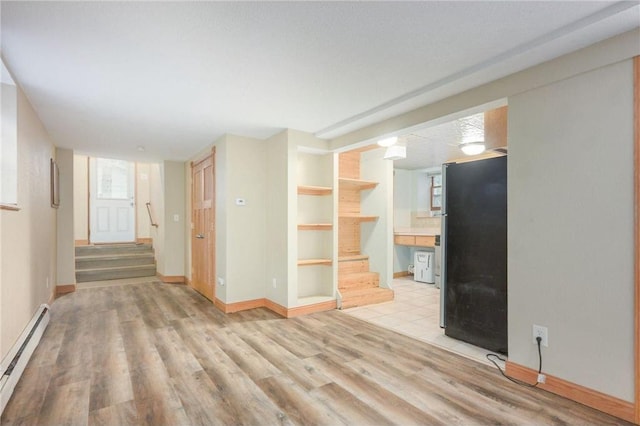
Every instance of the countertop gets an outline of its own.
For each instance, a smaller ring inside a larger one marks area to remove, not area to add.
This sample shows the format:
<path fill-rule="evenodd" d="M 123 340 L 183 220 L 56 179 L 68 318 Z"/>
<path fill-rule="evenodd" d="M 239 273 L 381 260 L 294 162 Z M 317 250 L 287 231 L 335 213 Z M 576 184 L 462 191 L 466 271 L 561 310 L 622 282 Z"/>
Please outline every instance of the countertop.
<path fill-rule="evenodd" d="M 394 228 L 394 235 L 400 235 L 400 236 L 404 235 L 425 236 L 433 236 L 441 234 L 441 230 L 438 226 L 437 228 Z"/>

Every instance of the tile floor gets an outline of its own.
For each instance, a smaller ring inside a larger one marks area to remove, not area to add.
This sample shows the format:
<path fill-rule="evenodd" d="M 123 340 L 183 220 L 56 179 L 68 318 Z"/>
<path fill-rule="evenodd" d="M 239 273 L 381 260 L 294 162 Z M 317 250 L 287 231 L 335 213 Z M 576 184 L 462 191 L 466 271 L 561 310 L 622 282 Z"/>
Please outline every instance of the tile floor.
<path fill-rule="evenodd" d="M 363 320 L 400 333 L 441 347 L 478 361 L 491 365 L 485 355 L 491 351 L 445 336 L 443 330 L 439 326 L 440 289 L 436 289 L 434 285 L 415 282 L 411 277 L 404 277 L 393 280 L 393 288 L 395 292 L 395 299 L 391 302 L 347 309 L 342 312 Z"/>

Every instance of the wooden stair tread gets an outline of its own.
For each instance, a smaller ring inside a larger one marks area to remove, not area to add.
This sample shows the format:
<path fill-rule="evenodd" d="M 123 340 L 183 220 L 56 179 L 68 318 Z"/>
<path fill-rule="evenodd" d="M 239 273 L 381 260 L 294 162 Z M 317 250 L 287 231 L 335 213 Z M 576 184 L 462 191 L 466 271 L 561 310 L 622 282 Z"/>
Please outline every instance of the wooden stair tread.
<path fill-rule="evenodd" d="M 359 255 L 341 256 L 338 258 L 338 262 L 345 262 L 363 260 L 368 260 L 369 256 L 368 255 L 358 254 Z"/>
<path fill-rule="evenodd" d="M 342 298 L 342 309 L 345 309 L 353 307 L 386 302 L 394 300 L 394 290 L 377 287 L 376 288 L 345 290 L 339 290 Z"/>

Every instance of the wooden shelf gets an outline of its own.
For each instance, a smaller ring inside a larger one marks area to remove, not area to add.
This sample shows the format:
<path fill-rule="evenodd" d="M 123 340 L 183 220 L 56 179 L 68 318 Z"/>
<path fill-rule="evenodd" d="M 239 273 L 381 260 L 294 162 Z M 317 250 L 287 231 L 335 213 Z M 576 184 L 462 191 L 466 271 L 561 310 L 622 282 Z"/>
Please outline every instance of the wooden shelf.
<path fill-rule="evenodd" d="M 311 195 L 318 196 L 331 195 L 333 189 L 329 187 L 315 186 L 299 185 L 297 191 L 298 195 Z"/>
<path fill-rule="evenodd" d="M 323 265 L 332 265 L 332 260 L 330 259 L 318 258 L 316 259 L 299 259 L 298 262 L 298 266 L 304 266 Z"/>
<path fill-rule="evenodd" d="M 332 228 L 332 224 L 330 223 L 315 223 L 313 224 L 298 224 L 298 230 L 331 230 Z"/>
<path fill-rule="evenodd" d="M 354 215 L 341 215 L 340 214 L 339 219 L 353 219 L 357 220 L 361 222 L 372 222 L 377 220 L 379 216 L 371 216 L 352 214 Z"/>
<path fill-rule="evenodd" d="M 378 184 L 378 182 L 361 180 L 359 179 L 339 178 L 339 183 L 342 187 L 361 190 L 365 190 L 375 188 Z"/>

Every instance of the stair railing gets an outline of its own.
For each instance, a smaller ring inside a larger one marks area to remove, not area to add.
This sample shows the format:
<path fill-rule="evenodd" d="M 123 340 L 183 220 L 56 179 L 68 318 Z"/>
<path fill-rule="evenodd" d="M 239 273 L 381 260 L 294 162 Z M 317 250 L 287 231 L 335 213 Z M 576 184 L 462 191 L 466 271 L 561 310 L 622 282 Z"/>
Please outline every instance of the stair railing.
<path fill-rule="evenodd" d="M 147 201 L 146 206 L 150 220 L 152 226 L 157 227 L 155 228 L 159 227 L 159 224 L 158 224 L 153 220 L 151 208 L 151 203 Z"/>

